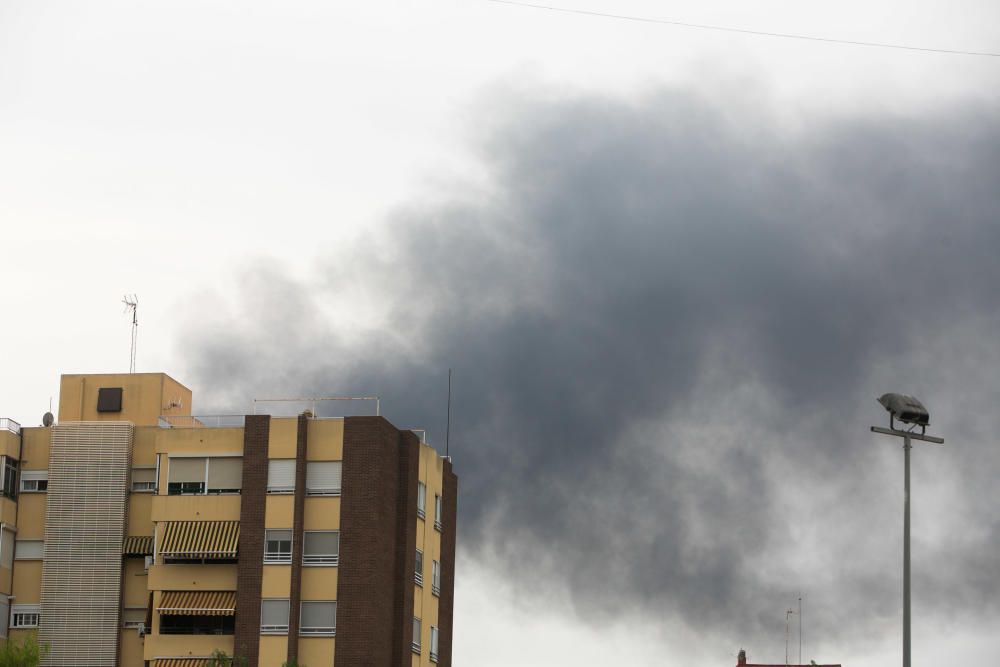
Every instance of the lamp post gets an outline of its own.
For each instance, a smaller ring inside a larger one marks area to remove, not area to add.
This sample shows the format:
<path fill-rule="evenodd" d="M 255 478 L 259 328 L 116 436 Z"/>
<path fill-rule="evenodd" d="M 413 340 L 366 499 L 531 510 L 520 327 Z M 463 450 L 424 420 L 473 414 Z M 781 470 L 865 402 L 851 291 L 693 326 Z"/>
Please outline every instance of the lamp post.
<path fill-rule="evenodd" d="M 910 453 L 912 440 L 943 444 L 944 439 L 925 435 L 925 430 L 929 423 L 929 414 L 924 406 L 916 399 L 911 396 L 893 393 L 886 393 L 877 400 L 890 414 L 890 428 L 871 427 L 872 432 L 903 438 L 904 458 L 904 535 L 903 560 L 903 667 L 911 667 L 911 616 L 910 583 Z M 909 430 L 896 429 L 894 422 L 895 418 L 911 426 Z M 917 425 L 921 427 L 921 433 L 913 432 Z"/>

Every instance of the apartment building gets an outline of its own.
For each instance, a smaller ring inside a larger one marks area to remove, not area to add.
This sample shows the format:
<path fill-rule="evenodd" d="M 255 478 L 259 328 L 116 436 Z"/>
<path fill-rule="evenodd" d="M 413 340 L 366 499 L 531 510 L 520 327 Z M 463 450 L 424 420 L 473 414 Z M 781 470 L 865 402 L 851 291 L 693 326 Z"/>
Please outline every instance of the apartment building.
<path fill-rule="evenodd" d="M 318 418 L 307 412 L 293 418 L 258 414 L 214 419 L 191 416 L 192 392 L 164 373 L 63 375 L 57 420 L 50 426 L 24 428 L 9 420 L 0 421 L 0 468 L 0 635 L 16 639 L 32 632 L 51 649 L 43 665 L 58 667 L 199 667 L 217 649 L 245 658 L 249 667 L 278 667 L 292 659 L 307 667 L 408 667 L 451 666 L 457 482 L 450 462 L 408 430 L 400 430 L 381 416 Z"/>

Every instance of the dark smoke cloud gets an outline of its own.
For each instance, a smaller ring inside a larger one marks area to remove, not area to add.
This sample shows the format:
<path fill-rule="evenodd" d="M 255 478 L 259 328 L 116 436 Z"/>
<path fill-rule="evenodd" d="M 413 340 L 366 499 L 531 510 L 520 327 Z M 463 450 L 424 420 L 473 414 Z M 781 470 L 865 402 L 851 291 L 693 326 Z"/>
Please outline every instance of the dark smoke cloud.
<path fill-rule="evenodd" d="M 491 177 L 491 187 L 398 209 L 383 231 L 330 258 L 309 281 L 255 265 L 244 276 L 243 298 L 189 326 L 193 381 L 218 407 L 255 394 L 367 391 L 381 393 L 388 416 L 400 426 L 426 426 L 443 447 L 445 369 L 455 368 L 453 452 L 461 481 L 461 534 L 465 553 L 488 560 L 534 592 L 569 585 L 578 608 L 592 619 L 637 613 L 682 620 L 707 631 L 747 637 L 770 631 L 797 589 L 808 593 L 812 637 L 862 642 L 898 625 L 901 467 L 896 443 L 877 441 L 866 429 L 884 418 L 873 397 L 889 388 L 914 392 L 933 408 L 936 428 L 962 442 L 947 449 L 919 450 L 914 466 L 925 494 L 942 502 L 917 506 L 915 570 L 925 614 L 951 614 L 965 608 L 996 615 L 1000 580 L 996 431 L 998 324 L 1000 320 L 1000 124 L 995 109 L 962 110 L 917 118 L 866 117 L 813 120 L 790 132 L 758 108 L 723 108 L 674 90 L 633 103 L 591 96 L 491 108 L 496 121 L 481 137 L 480 155 Z M 347 333 L 351 309 L 330 307 L 346 295 L 370 299 L 388 322 L 360 337 Z"/>

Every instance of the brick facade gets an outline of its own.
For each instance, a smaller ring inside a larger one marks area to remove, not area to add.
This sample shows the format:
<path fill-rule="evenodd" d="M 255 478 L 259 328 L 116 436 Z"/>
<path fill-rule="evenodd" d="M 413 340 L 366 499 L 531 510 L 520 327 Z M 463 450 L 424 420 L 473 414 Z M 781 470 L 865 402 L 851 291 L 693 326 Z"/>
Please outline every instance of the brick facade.
<path fill-rule="evenodd" d="M 338 580 L 337 638 L 334 667 L 409 667 L 413 608 L 413 572 L 415 559 L 417 442 L 411 432 L 406 438 L 383 417 L 347 417 L 344 428 L 340 560 Z"/>
<path fill-rule="evenodd" d="M 443 491 L 442 500 L 443 508 L 441 546 L 441 593 L 439 607 L 439 657 L 438 664 L 442 667 L 452 667 L 455 565 L 457 533 L 457 512 L 458 480 L 452 469 L 452 463 L 446 459 L 443 465 Z"/>
<path fill-rule="evenodd" d="M 258 667 L 261 607 L 261 597 L 264 543 L 264 524 L 268 467 L 268 446 L 270 426 L 270 415 L 247 415 L 245 419 L 240 520 L 239 560 L 237 567 L 237 594 L 234 651 L 236 655 L 247 658 L 248 667 Z"/>
<path fill-rule="evenodd" d="M 288 643 L 287 657 L 290 662 L 298 657 L 298 636 L 300 621 L 302 562 L 304 535 L 304 508 L 306 492 L 307 460 L 307 439 L 309 419 L 304 415 L 299 415 L 297 423 L 296 464 L 295 481 L 293 527 L 293 540 L 290 589 Z"/>

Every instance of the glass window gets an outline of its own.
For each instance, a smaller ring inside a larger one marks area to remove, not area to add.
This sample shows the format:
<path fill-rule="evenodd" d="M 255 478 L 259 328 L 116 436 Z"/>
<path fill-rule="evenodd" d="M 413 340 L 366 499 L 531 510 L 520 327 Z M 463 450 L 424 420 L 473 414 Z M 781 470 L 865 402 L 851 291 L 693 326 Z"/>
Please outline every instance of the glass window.
<path fill-rule="evenodd" d="M 432 662 L 438 662 L 438 647 L 439 641 L 438 632 L 438 628 L 432 626 L 430 629 L 430 658 Z"/>
<path fill-rule="evenodd" d="M 432 593 L 435 595 L 440 595 L 440 563 L 435 560 L 432 563 Z"/>
<path fill-rule="evenodd" d="M 291 563 L 292 553 L 292 530 L 272 530 L 265 530 L 265 546 L 264 563 Z"/>
<path fill-rule="evenodd" d="M 337 565 L 339 560 L 339 531 L 306 531 L 304 535 L 303 556 L 303 564 L 310 565 Z"/>
<path fill-rule="evenodd" d="M 242 487 L 242 457 L 217 457 L 208 459 L 207 484 L 207 493 L 214 494 L 239 494 Z"/>
<path fill-rule="evenodd" d="M 426 486 L 424 482 L 418 480 L 417 489 L 417 515 L 422 518 L 425 516 L 426 496 Z"/>
<path fill-rule="evenodd" d="M 339 496 L 341 492 L 341 477 L 342 467 L 340 461 L 309 461 L 307 465 L 307 478 L 306 483 L 307 495 L 314 495 Z"/>
<path fill-rule="evenodd" d="M 268 478 L 267 493 L 274 494 L 278 494 L 293 493 L 295 489 L 296 463 L 295 459 L 273 459 L 268 461 Z"/>
<path fill-rule="evenodd" d="M 300 624 L 300 634 L 317 634 L 334 635 L 336 624 L 336 601 L 303 601 L 301 605 Z"/>
<path fill-rule="evenodd" d="M 416 550 L 415 559 L 415 569 L 414 580 L 417 585 L 422 586 L 423 584 L 423 552 L 419 550 Z"/>
<path fill-rule="evenodd" d="M 434 525 L 436 529 L 440 530 L 442 529 L 443 509 L 442 497 L 436 494 L 434 499 L 435 503 L 435 508 Z"/>
<path fill-rule="evenodd" d="M 3 457 L 3 474 L 0 480 L 0 488 L 4 496 L 15 500 L 17 493 L 17 482 L 18 460 L 5 456 Z"/>
<path fill-rule="evenodd" d="M 284 634 L 288 632 L 289 603 L 289 599 L 264 599 L 261 603 L 261 633 L 268 634 Z"/>
<path fill-rule="evenodd" d="M 156 485 L 156 471 L 155 467 L 137 467 L 132 469 L 131 488 L 133 492 L 150 492 L 155 491 Z"/>
<path fill-rule="evenodd" d="M 414 653 L 420 654 L 421 650 L 421 619 L 413 617 L 412 639 L 411 648 Z"/>
<path fill-rule="evenodd" d="M 168 477 L 168 494 L 173 495 L 202 494 L 205 492 L 206 471 L 207 459 L 203 457 L 172 457 L 167 460 L 169 464 Z"/>
<path fill-rule="evenodd" d="M 37 628 L 40 618 L 40 609 L 39 605 L 33 604 L 28 605 L 11 605 L 11 619 L 10 628 Z"/>
<path fill-rule="evenodd" d="M 196 635 L 235 635 L 235 616 L 194 615 L 169 615 L 161 614 L 160 621 L 160 634 Z"/>

